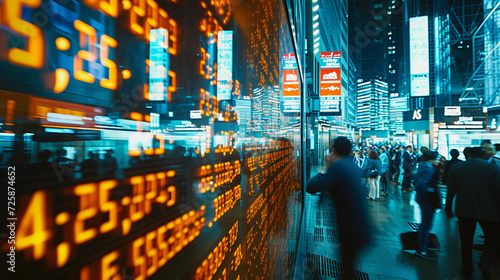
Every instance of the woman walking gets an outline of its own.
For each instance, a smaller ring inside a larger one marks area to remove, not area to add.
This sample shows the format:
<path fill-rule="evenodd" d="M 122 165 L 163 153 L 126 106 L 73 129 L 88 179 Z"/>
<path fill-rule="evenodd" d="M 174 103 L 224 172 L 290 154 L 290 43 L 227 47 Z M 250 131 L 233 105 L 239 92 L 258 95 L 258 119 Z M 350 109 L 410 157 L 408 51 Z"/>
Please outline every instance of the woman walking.
<path fill-rule="evenodd" d="M 437 152 L 426 151 L 424 154 L 425 161 L 420 163 L 418 168 L 416 184 L 416 201 L 419 205 L 421 210 L 421 224 L 418 231 L 418 246 L 416 254 L 421 257 L 434 260 L 438 257 L 431 252 L 428 251 L 428 244 L 429 234 L 431 229 L 435 211 L 436 208 L 441 208 L 441 200 L 439 190 L 437 185 L 439 180 L 439 172 L 438 167 L 440 163 Z"/>
<path fill-rule="evenodd" d="M 382 166 L 381 161 L 376 151 L 371 151 L 368 156 L 369 156 L 370 160 L 368 170 L 368 182 L 370 187 L 370 191 L 368 199 L 375 200 L 379 199 L 380 195 L 380 182 Z"/>

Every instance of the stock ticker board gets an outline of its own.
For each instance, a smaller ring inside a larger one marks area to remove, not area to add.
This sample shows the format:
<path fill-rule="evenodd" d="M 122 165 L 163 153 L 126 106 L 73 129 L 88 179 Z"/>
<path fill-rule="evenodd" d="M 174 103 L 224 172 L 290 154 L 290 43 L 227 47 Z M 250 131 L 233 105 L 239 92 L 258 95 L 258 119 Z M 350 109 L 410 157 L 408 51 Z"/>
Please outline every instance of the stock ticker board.
<path fill-rule="evenodd" d="M 284 275 L 290 274 L 287 256 L 296 248 L 288 240 L 297 225 L 288 210 L 298 208 L 298 179 L 296 151 L 292 142 L 285 140 L 272 140 L 250 156 L 229 146 L 207 149 L 204 157 L 170 157 L 156 165 L 125 168 L 122 175 L 89 180 L 61 180 L 35 188 L 16 178 L 16 235 L 13 244 L 2 242 L 1 252 L 4 257 L 15 246 L 15 274 L 7 272 L 10 279 L 265 279 L 277 271 Z M 98 130 L 97 125 L 110 122 L 105 114 L 117 106 L 117 97 L 127 92 L 140 95 L 140 100 L 160 100 L 166 104 L 175 103 L 180 78 L 188 81 L 183 85 L 199 96 L 199 111 L 203 116 L 223 122 L 236 122 L 236 116 L 231 108 L 217 100 L 217 33 L 234 25 L 231 0 L 196 1 L 170 0 L 0 0 L 0 88 L 4 126 L 12 130 L 4 133 L 26 133 L 50 125 L 49 113 L 70 116 L 77 119 L 68 127 L 67 119 L 63 131 Z M 147 122 L 149 116 L 131 112 L 130 119 Z M 150 42 L 161 37 L 161 42 L 155 42 L 155 62 L 149 54 Z M 239 80 L 227 81 L 233 93 L 240 91 Z M 160 156 L 166 150 L 161 146 L 144 152 Z M 18 167 L 15 175 L 29 177 L 29 170 Z M 151 83 L 149 75 L 154 66 L 160 73 Z M 272 20 L 271 11 L 261 12 Z M 152 30 L 163 30 L 154 37 Z M 128 156 L 133 156 L 135 151 L 130 149 Z"/>

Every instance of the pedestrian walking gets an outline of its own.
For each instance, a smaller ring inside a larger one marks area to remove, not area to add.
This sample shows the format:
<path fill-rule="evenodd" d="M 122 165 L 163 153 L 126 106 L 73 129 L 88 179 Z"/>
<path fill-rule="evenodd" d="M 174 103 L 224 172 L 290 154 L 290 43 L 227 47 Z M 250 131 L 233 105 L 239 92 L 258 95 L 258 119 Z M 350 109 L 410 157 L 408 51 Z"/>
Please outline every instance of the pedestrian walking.
<path fill-rule="evenodd" d="M 326 192 L 330 194 L 334 202 L 335 208 L 337 215 L 337 223 L 339 235 L 341 256 L 344 267 L 344 276 L 353 277 L 357 258 L 360 254 L 367 246 L 370 240 L 370 229 L 368 212 L 363 197 L 363 190 L 360 180 L 360 169 L 354 164 L 349 156 L 351 152 L 352 144 L 346 137 L 339 137 L 334 140 L 331 151 L 327 158 L 328 166 L 326 173 L 320 173 L 311 178 L 307 185 L 306 189 L 308 193 Z"/>
<path fill-rule="evenodd" d="M 437 166 L 439 165 L 438 152 L 424 151 L 423 156 L 424 161 L 419 164 L 415 185 L 416 185 L 416 201 L 419 205 L 421 212 L 421 224 L 418 230 L 418 247 L 415 255 L 428 259 L 436 259 L 437 257 L 434 253 L 428 250 L 429 236 L 434 216 L 435 211 L 437 208 L 441 208 L 441 201 L 438 187 L 439 173 Z"/>
<path fill-rule="evenodd" d="M 381 165 L 381 161 L 376 151 L 371 151 L 369 154 L 369 158 L 370 160 L 368 168 L 368 183 L 370 187 L 369 197 L 368 195 L 367 199 L 375 200 L 379 199 L 380 195 L 380 184 L 381 172 L 382 168 Z"/>
<path fill-rule="evenodd" d="M 478 222 L 484 232 L 484 250 L 479 263 L 484 279 L 492 279 L 491 273 L 494 255 L 498 247 L 498 242 L 499 230 L 498 226 L 500 219 L 500 172 L 498 168 L 482 160 L 485 154 L 484 148 L 479 147 L 470 148 L 469 159 L 465 162 L 456 164 L 451 168 L 448 180 L 448 187 L 445 211 L 449 219 L 453 216 L 452 208 L 453 200 L 456 195 L 455 208 L 455 214 L 458 218 L 459 229 L 462 257 L 462 275 L 467 278 L 472 278 L 473 269 L 472 252 L 473 239 Z"/>

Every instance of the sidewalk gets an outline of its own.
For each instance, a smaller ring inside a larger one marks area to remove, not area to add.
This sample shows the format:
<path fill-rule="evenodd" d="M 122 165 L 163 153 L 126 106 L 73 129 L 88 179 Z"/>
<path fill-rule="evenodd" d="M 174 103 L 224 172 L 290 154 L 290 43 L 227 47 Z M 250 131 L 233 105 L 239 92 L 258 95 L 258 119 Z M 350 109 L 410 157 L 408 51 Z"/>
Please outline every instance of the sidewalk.
<path fill-rule="evenodd" d="M 399 234 L 413 230 L 411 223 L 420 223 L 420 210 L 418 205 L 415 201 L 415 191 L 402 191 L 400 186 L 395 186 L 391 184 L 389 188 L 389 194 L 376 201 L 367 201 L 368 207 L 374 227 L 373 232 L 373 245 L 361 256 L 358 267 L 357 279 L 441 279 L 462 279 L 460 274 L 461 258 L 457 218 L 448 221 L 443 210 L 436 213 L 431 233 L 437 234 L 440 244 L 437 260 L 427 260 L 414 255 L 414 251 L 404 251 L 399 238 Z M 318 210 L 318 201 L 320 196 L 307 194 L 306 198 L 308 250 L 309 256 L 309 274 L 305 279 L 336 279 L 339 270 L 340 258 L 338 254 L 338 241 L 335 228 L 331 226 L 335 218 L 329 210 L 333 205 L 322 204 Z M 475 265 L 474 279 L 482 279 L 477 263 L 482 252 L 474 249 L 473 254 Z M 478 225 L 475 238 L 474 244 L 482 244 L 484 239 L 477 237 L 483 233 Z M 443 197 L 446 197 L 446 189 L 442 187 Z"/>

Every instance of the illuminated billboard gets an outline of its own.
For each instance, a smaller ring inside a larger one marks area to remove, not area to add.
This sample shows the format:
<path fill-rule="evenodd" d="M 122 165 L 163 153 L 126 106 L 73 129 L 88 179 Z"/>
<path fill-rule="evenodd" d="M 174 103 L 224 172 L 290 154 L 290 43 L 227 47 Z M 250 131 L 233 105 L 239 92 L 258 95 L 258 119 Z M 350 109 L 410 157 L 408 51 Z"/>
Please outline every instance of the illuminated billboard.
<path fill-rule="evenodd" d="M 429 51 L 428 28 L 428 16 L 422 16 L 420 17 L 416 17 L 410 18 L 410 72 L 411 96 L 416 97 L 429 96 Z"/>
<path fill-rule="evenodd" d="M 341 71 L 340 66 L 341 52 L 336 51 L 334 52 L 321 52 L 320 57 L 320 112 L 323 114 L 336 114 L 340 113 L 341 93 Z"/>
<path fill-rule="evenodd" d="M 233 52 L 232 48 L 233 42 L 233 31 L 219 31 L 218 35 L 217 58 L 217 98 L 220 100 L 231 100 L 232 84 L 232 64 Z"/>
<path fill-rule="evenodd" d="M 149 100 L 154 101 L 161 101 L 165 100 L 165 94 L 167 93 L 168 83 L 169 60 L 168 45 L 168 30 L 164 29 L 152 29 L 150 32 L 150 52 L 149 59 L 150 63 L 149 88 Z"/>
<path fill-rule="evenodd" d="M 283 56 L 283 94 L 283 112 L 288 113 L 296 112 L 300 112 L 300 93 L 298 72 L 296 59 L 293 53 L 288 53 Z"/>

